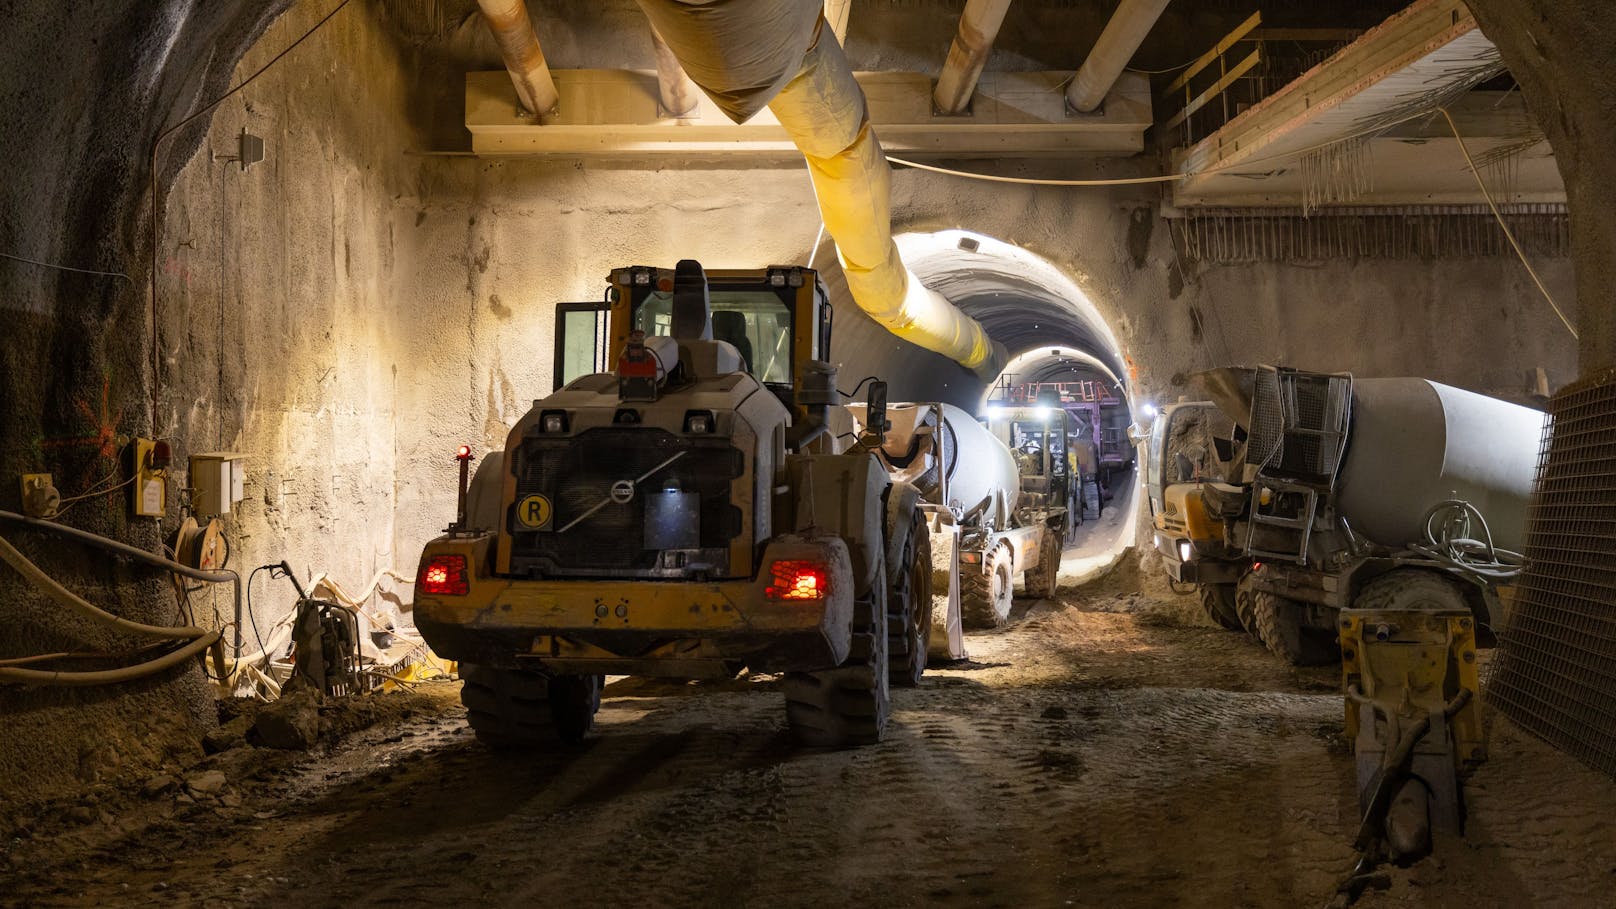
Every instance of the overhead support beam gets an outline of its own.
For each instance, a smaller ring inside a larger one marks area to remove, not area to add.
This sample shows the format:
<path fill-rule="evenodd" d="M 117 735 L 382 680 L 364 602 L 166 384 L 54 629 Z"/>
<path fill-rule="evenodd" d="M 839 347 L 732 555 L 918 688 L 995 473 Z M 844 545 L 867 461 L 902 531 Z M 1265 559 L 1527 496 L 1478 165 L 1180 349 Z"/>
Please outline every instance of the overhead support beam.
<path fill-rule="evenodd" d="M 1067 90 L 1065 99 L 1072 110 L 1089 114 L 1099 107 L 1168 4 L 1169 0 L 1121 0 L 1120 4 Z"/>
<path fill-rule="evenodd" d="M 691 119 L 699 116 L 699 89 L 684 70 L 673 51 L 656 31 L 652 29 L 653 44 L 657 69 L 659 100 L 659 112 L 662 116 L 680 119 Z"/>
<path fill-rule="evenodd" d="M 484 18 L 497 43 L 521 104 L 528 113 L 542 119 L 553 114 L 557 108 L 559 97 L 544 55 L 535 32 L 524 0 L 477 0 Z"/>
<path fill-rule="evenodd" d="M 1011 0 L 968 0 L 960 18 L 957 31 L 934 92 L 936 110 L 943 115 L 960 115 L 969 109 L 970 101 L 1010 4 Z"/>
<path fill-rule="evenodd" d="M 1149 80 L 1141 74 L 1125 73 L 1108 97 L 1102 113 L 1081 117 L 1067 116 L 1061 87 L 1071 72 L 988 72 L 981 75 L 968 117 L 938 115 L 934 108 L 933 79 L 925 73 L 855 73 L 883 148 L 893 155 L 926 158 L 1007 158 L 1134 155 L 1143 150 L 1143 135 L 1153 120 Z M 741 123 L 731 122 L 724 109 L 704 92 L 698 92 L 696 115 L 678 120 L 662 113 L 657 74 L 643 70 L 554 70 L 561 101 L 559 113 L 541 125 L 515 114 L 503 72 L 473 72 L 466 75 L 465 120 L 476 154 L 623 156 L 720 154 L 782 159 L 797 156 L 797 147 L 769 109 L 760 110 Z"/>
<path fill-rule="evenodd" d="M 850 13 L 851 0 L 824 0 L 824 18 L 834 34 L 838 43 L 845 46 L 848 25 Z"/>

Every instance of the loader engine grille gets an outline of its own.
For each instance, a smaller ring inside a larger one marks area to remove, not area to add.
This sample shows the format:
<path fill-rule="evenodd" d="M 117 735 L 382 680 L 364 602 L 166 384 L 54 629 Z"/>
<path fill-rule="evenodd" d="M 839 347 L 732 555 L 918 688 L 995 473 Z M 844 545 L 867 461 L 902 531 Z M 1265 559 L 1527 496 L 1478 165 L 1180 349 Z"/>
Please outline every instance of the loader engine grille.
<path fill-rule="evenodd" d="M 1487 680 L 1486 698 L 1522 727 L 1592 767 L 1616 778 L 1616 369 L 1567 386 L 1552 399 L 1528 519 L 1525 552 L 1527 566 L 1521 575 L 1499 637 L 1499 649 Z"/>
<path fill-rule="evenodd" d="M 744 455 L 723 438 L 686 438 L 658 428 L 596 428 L 567 439 L 529 435 L 511 462 L 517 491 L 504 519 L 512 539 L 511 569 L 514 574 L 542 577 L 591 577 L 609 573 L 615 576 L 650 577 L 727 576 L 729 542 L 743 530 L 743 512 L 731 503 L 732 481 L 744 473 Z M 546 497 L 554 509 L 547 525 L 538 531 L 524 526 L 516 517 L 517 505 L 534 495 Z"/>

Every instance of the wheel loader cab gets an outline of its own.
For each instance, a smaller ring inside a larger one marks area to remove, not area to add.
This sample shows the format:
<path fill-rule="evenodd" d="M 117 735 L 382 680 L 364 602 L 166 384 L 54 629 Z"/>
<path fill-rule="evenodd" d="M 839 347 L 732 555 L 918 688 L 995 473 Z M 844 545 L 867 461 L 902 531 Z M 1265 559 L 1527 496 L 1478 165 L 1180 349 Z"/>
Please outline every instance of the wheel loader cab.
<path fill-rule="evenodd" d="M 763 270 L 710 270 L 705 272 L 710 320 L 708 339 L 729 343 L 738 353 L 743 368 L 790 408 L 795 408 L 801 370 L 810 362 L 829 358 L 832 312 L 824 289 L 813 271 L 796 267 L 776 267 Z M 613 272 L 611 312 L 612 363 L 621 355 L 630 331 L 640 330 L 650 337 L 674 335 L 674 313 L 677 277 L 675 270 L 637 267 Z"/>

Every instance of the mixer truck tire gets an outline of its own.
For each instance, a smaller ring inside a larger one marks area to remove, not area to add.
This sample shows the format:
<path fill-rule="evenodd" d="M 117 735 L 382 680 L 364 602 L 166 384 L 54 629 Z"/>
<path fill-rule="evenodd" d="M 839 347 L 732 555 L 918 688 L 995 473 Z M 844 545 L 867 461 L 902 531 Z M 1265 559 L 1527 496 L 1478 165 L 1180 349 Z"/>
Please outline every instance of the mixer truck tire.
<path fill-rule="evenodd" d="M 1353 603 L 1354 608 L 1381 611 L 1409 611 L 1472 610 L 1461 589 L 1452 581 L 1440 574 L 1431 571 L 1404 568 L 1393 571 L 1376 578 L 1364 586 Z"/>
<path fill-rule="evenodd" d="M 1240 627 L 1255 640 L 1261 643 L 1261 638 L 1256 624 L 1255 611 L 1255 592 L 1243 583 L 1238 583 L 1235 588 L 1235 610 Z"/>
<path fill-rule="evenodd" d="M 577 743 L 588 733 L 600 703 L 603 677 L 569 675 L 550 678 L 535 672 L 462 663 L 462 701 L 468 712 L 468 721 L 478 739 L 491 747 L 502 749 L 535 749 L 562 743 Z"/>
<path fill-rule="evenodd" d="M 895 540 L 889 550 L 888 565 L 894 566 L 887 601 L 888 664 L 891 684 L 903 687 L 912 687 L 918 684 L 926 667 L 932 627 L 932 566 L 930 538 L 924 516 L 916 510 L 906 534 Z"/>
<path fill-rule="evenodd" d="M 1039 561 L 1036 568 L 1024 573 L 1024 581 L 1027 596 L 1037 598 L 1049 598 L 1056 595 L 1061 555 L 1061 546 L 1056 534 L 1051 529 L 1042 536 L 1039 549 Z"/>
<path fill-rule="evenodd" d="M 1332 630 L 1318 629 L 1302 624 L 1302 610 L 1294 602 L 1266 591 L 1258 591 L 1253 594 L 1253 609 L 1260 640 L 1274 653 L 1296 666 L 1322 666 L 1340 661 L 1339 643 Z"/>
<path fill-rule="evenodd" d="M 971 570 L 962 572 L 960 581 L 962 612 L 966 626 L 974 628 L 994 628 L 1002 626 L 1008 618 L 1012 603 L 1013 579 L 1010 552 L 1001 544 L 985 554 L 983 570 L 979 572 L 973 566 Z"/>
<path fill-rule="evenodd" d="M 1246 629 L 1237 610 L 1237 599 L 1236 584 L 1204 584 L 1199 586 L 1199 597 L 1202 608 L 1213 622 L 1226 630 L 1238 632 Z"/>
<path fill-rule="evenodd" d="M 885 625 L 887 582 L 883 563 L 867 595 L 855 601 L 852 643 L 848 659 L 836 668 L 814 672 L 788 672 L 781 682 L 786 701 L 788 725 L 801 743 L 810 747 L 837 748 L 873 744 L 881 740 L 890 710 L 888 652 Z"/>

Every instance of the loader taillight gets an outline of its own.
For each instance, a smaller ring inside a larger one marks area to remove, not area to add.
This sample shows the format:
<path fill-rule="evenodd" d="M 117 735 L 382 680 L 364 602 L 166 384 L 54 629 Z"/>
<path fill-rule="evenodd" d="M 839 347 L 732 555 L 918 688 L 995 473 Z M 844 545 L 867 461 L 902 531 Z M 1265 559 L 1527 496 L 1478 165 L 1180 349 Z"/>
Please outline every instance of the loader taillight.
<path fill-rule="evenodd" d="M 821 600 L 829 594 L 829 568 L 825 563 L 803 560 L 774 561 L 771 566 L 772 582 L 765 590 L 765 594 L 769 599 L 784 600 Z"/>
<path fill-rule="evenodd" d="M 466 560 L 463 555 L 440 555 L 432 558 L 422 570 L 417 583 L 421 593 L 439 596 L 463 596 L 469 593 L 469 582 L 467 577 Z"/>

